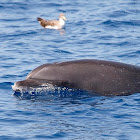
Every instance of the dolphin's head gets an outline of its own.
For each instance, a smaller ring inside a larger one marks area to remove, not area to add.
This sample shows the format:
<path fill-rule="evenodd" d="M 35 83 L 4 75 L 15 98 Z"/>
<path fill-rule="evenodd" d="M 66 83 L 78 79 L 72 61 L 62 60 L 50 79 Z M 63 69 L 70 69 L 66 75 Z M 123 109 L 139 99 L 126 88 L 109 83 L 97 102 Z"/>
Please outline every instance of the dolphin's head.
<path fill-rule="evenodd" d="M 12 87 L 13 90 L 16 91 L 20 91 L 24 88 L 33 87 L 42 85 L 40 84 L 41 83 L 36 80 L 30 79 L 29 79 L 25 79 L 27 80 L 19 81 L 15 83 L 14 84 Z"/>

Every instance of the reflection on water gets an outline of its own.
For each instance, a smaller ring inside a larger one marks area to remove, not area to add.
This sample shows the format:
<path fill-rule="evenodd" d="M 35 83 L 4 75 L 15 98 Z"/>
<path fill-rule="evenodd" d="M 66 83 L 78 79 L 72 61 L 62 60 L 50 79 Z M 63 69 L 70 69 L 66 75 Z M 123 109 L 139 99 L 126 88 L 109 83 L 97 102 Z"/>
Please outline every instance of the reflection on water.
<path fill-rule="evenodd" d="M 65 29 L 60 29 L 58 30 L 60 34 L 61 35 L 67 34 L 66 33 Z"/>

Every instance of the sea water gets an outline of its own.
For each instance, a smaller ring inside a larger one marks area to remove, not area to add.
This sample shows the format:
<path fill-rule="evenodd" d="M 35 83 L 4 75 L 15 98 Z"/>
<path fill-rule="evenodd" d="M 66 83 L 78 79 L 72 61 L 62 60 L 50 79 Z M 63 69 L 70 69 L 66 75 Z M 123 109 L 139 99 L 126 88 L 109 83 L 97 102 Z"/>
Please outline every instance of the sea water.
<path fill-rule="evenodd" d="M 66 89 L 50 92 L 41 92 L 41 94 L 36 95 L 36 93 L 28 94 L 15 94 L 11 87 L 15 81 L 24 80 L 29 72 L 41 64 L 82 59 L 100 59 L 126 63 L 140 66 L 140 0 L 63 0 L 53 0 L 49 1 L 45 0 L 20 0 L 1 0 L 0 3 L 0 98 L 0 139 L 3 140 L 45 139 L 76 140 L 140 140 L 140 94 L 138 93 L 128 96 L 107 97 L 101 96 L 94 96 L 83 91 L 75 91 Z M 67 20 L 65 30 L 47 30 L 40 26 L 36 19 L 39 17 L 46 19 L 46 20 L 57 19 L 60 13 L 65 13 Z"/>

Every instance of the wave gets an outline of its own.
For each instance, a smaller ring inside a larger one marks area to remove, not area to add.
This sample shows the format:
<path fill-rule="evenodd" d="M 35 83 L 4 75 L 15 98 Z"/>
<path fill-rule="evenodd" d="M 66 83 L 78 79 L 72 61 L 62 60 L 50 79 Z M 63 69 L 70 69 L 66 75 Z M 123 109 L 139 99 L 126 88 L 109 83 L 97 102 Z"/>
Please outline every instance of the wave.
<path fill-rule="evenodd" d="M 15 84 L 11 82 L 3 82 L 1 83 L 0 84 L 0 89 L 11 89 L 11 85 Z"/>
<path fill-rule="evenodd" d="M 123 21 L 111 20 L 107 20 L 101 23 L 101 24 L 112 27 L 124 26 L 128 25 L 126 26 L 140 26 L 140 20 L 135 20 Z"/>

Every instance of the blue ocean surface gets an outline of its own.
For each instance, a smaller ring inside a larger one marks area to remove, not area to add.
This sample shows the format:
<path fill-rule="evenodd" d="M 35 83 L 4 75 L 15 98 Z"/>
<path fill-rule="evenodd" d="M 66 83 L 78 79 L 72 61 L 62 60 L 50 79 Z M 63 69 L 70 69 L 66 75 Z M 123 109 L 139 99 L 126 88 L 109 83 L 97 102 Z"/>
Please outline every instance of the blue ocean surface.
<path fill-rule="evenodd" d="M 86 59 L 100 59 L 126 63 L 140 66 L 140 0 L 58 0 L 31 0 L 33 1 L 25 0 L 1 0 L 0 3 L 0 140 L 18 140 L 37 139 L 42 140 L 46 139 L 67 140 L 140 140 L 140 94 L 138 93 L 128 96 L 116 96 L 112 97 L 98 96 L 94 96 L 83 91 L 63 90 L 51 92 L 45 92 L 38 95 L 37 94 L 15 95 L 11 87 L 16 81 L 24 80 L 29 72 L 41 64 L 73 60 Z M 59 13 L 65 13 L 67 20 L 65 30 L 51 30 L 42 28 L 37 21 L 37 16 L 46 19 L 58 19 Z"/>

